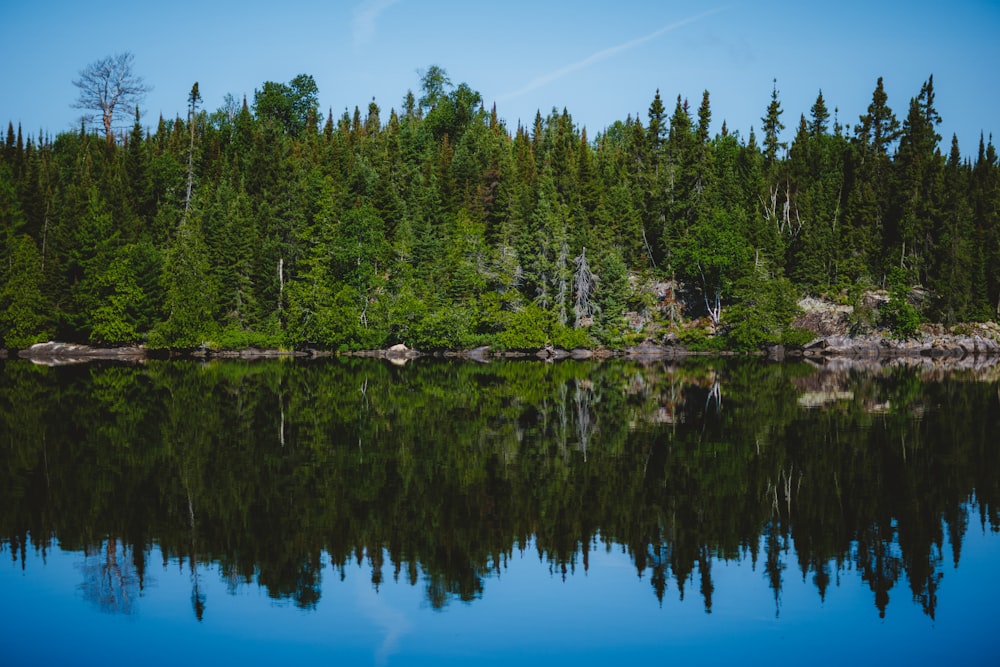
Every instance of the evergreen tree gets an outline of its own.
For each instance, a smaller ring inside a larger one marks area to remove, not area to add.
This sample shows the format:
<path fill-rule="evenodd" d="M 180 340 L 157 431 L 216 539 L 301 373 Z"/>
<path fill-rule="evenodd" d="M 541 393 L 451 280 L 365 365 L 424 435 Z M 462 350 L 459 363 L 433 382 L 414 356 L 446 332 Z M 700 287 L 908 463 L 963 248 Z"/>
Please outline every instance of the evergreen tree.
<path fill-rule="evenodd" d="M 899 123 L 888 104 L 882 78 L 879 77 L 867 112 L 855 127 L 849 160 L 845 166 L 846 189 L 848 193 L 842 244 L 846 251 L 842 260 L 842 270 L 850 279 L 874 282 L 884 271 L 882 254 L 889 221 L 890 194 L 892 186 L 892 164 L 889 149 L 899 138 Z"/>
<path fill-rule="evenodd" d="M 786 336 L 792 291 L 828 294 L 884 285 L 888 275 L 905 288 L 922 283 L 930 317 L 946 322 L 995 316 L 1000 302 L 1000 178 L 995 147 L 983 136 L 974 163 L 963 162 L 955 137 L 948 157 L 939 152 L 933 78 L 924 83 L 901 125 L 890 110 L 881 78 L 849 139 L 820 91 L 786 144 L 776 81 L 759 134 L 728 128 L 711 137 L 712 108 L 707 90 L 695 112 L 680 94 L 669 119 L 657 90 L 645 116 L 614 121 L 591 141 L 566 108 L 554 108 L 511 133 L 471 86 L 453 82 L 435 65 L 422 74 L 420 99 L 408 92 L 399 114 L 372 101 L 319 124 L 316 82 L 304 74 L 287 83 L 265 82 L 250 105 L 228 96 L 222 108 L 207 114 L 195 85 L 184 117 L 160 118 L 154 130 L 144 131 L 138 111 L 122 147 L 88 130 L 28 138 L 10 122 L 0 154 L 0 259 L 4 270 L 6 326 L 25 320 L 60 338 L 109 344 L 148 340 L 154 346 L 310 345 L 350 349 L 403 340 L 431 348 L 488 343 L 520 350 L 546 344 L 586 344 L 589 337 L 614 346 L 633 339 L 622 315 L 631 307 L 653 323 L 635 338 L 653 332 L 663 314 L 637 285 L 668 278 L 687 305 L 687 317 L 708 316 L 730 344 L 748 347 Z M 912 325 L 902 297 L 896 299 L 897 330 Z M 42 320 L 21 307 L 37 286 Z M 12 273 L 15 261 L 35 277 L 19 283 Z"/>
<path fill-rule="evenodd" d="M 49 339 L 51 323 L 48 304 L 41 290 L 42 278 L 40 256 L 33 240 L 26 235 L 20 234 L 10 239 L 6 249 L 3 266 L 0 272 L 0 346 L 10 349 L 22 349 Z"/>
<path fill-rule="evenodd" d="M 664 259 L 668 270 L 673 270 L 675 248 L 697 216 L 696 172 L 694 167 L 696 159 L 696 146 L 691 121 L 686 102 L 678 95 L 674 111 L 671 117 L 667 145 L 668 168 L 670 172 L 667 178 L 667 214 L 663 234 Z"/>
<path fill-rule="evenodd" d="M 972 211 L 969 204 L 968 171 L 962 160 L 957 136 L 953 135 L 950 151 L 944 174 L 944 199 L 939 227 L 933 232 L 936 251 L 929 284 L 934 297 L 934 310 L 937 319 L 947 324 L 953 324 L 958 321 L 975 315 L 974 301 L 975 297 L 973 284 L 976 266 L 973 250 L 974 235 L 972 225 Z"/>
<path fill-rule="evenodd" d="M 810 109 L 811 117 L 809 124 L 809 133 L 811 137 L 818 137 L 826 134 L 828 130 L 829 113 L 822 95 L 821 89 L 814 104 Z"/>
<path fill-rule="evenodd" d="M 166 318 L 150 335 L 150 343 L 152 347 L 193 348 L 211 340 L 215 333 L 212 319 L 215 291 L 211 277 L 209 260 L 200 225 L 200 212 L 194 209 L 192 215 L 182 219 L 165 257 L 161 282 L 165 297 L 164 307 Z"/>
<path fill-rule="evenodd" d="M 139 318 L 145 297 L 140 285 L 133 262 L 134 246 L 126 246 L 117 250 L 106 268 L 96 277 L 97 287 L 101 293 L 101 299 L 89 314 L 90 326 L 89 341 L 100 344 L 118 344 L 138 342 L 142 338 L 141 325 Z"/>
<path fill-rule="evenodd" d="M 647 256 L 647 261 L 654 266 L 662 260 L 663 255 L 661 247 L 657 240 L 663 238 L 667 209 L 667 202 L 665 196 L 667 189 L 666 177 L 668 170 L 664 160 L 664 148 L 669 128 L 669 122 L 666 116 L 659 89 L 658 88 L 648 110 L 647 139 L 643 163 L 645 167 L 639 182 L 642 194 L 641 204 L 643 249 Z"/>
<path fill-rule="evenodd" d="M 943 159 L 938 148 L 940 138 L 935 129 L 941 121 L 934 104 L 933 76 L 922 85 L 919 95 L 911 99 L 908 114 L 903 126 L 895 165 L 898 182 L 893 224 L 886 243 L 898 253 L 898 265 L 908 271 L 915 281 L 926 283 L 934 250 L 932 231 L 938 223 Z"/>
<path fill-rule="evenodd" d="M 973 209 L 973 219 L 976 231 L 973 238 L 976 263 L 974 275 L 974 289 L 976 294 L 977 312 L 981 318 L 1000 318 L 1000 276 L 994 268 L 1000 263 L 1000 167 L 992 138 L 985 146 L 981 135 L 979 151 L 971 175 L 972 182 L 970 199 Z"/>
<path fill-rule="evenodd" d="M 788 247 L 789 254 L 787 268 L 789 276 L 798 283 L 820 293 L 838 286 L 842 277 L 840 264 L 842 259 L 841 244 L 844 191 L 844 158 L 846 147 L 843 139 L 827 133 L 829 115 L 820 91 L 808 122 L 803 115 L 787 161 L 788 193 L 799 227 Z"/>
<path fill-rule="evenodd" d="M 779 99 L 777 87 L 775 78 L 772 91 L 771 100 L 768 106 L 766 115 L 761 118 L 764 135 L 763 150 L 766 168 L 771 168 L 779 158 L 779 150 L 784 150 L 788 143 L 780 141 L 780 132 L 786 128 L 780 119 L 783 112 Z"/>

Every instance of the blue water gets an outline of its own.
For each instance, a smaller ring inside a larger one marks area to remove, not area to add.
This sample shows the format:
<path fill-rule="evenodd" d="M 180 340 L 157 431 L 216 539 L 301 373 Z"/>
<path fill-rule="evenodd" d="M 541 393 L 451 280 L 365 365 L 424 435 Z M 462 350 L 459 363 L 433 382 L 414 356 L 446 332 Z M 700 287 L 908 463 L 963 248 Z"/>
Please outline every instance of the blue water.
<path fill-rule="evenodd" d="M 1000 585 L 1000 396 L 996 369 L 947 373 L 932 367 L 823 367 L 731 359 L 669 364 L 426 363 L 397 368 L 374 360 L 313 363 L 99 365 L 45 369 L 15 360 L 0 367 L 0 667 L 28 665 L 699 665 L 1000 665 L 996 634 Z"/>
<path fill-rule="evenodd" d="M 981 530 L 973 508 L 959 567 L 946 566 L 933 620 L 909 596 L 904 580 L 896 585 L 885 618 L 880 618 L 867 585 L 855 571 L 841 571 L 821 601 L 815 585 L 796 570 L 794 549 L 788 549 L 781 599 L 776 601 L 759 564 L 755 569 L 749 559 L 712 562 L 714 590 L 711 613 L 706 613 L 694 580 L 682 598 L 676 587 L 669 587 L 661 606 L 628 557 L 616 546 L 590 545 L 589 568 L 555 573 L 531 545 L 512 554 L 484 584 L 481 597 L 470 602 L 453 601 L 438 611 L 428 605 L 423 587 L 387 574 L 376 590 L 368 563 L 348 565 L 343 574 L 325 564 L 320 603 L 308 610 L 272 598 L 257 583 L 233 583 L 214 565 L 197 565 L 197 584 L 204 603 L 203 620 L 197 620 L 192 603 L 193 578 L 190 566 L 150 549 L 143 589 L 112 612 L 89 599 L 84 585 L 86 564 L 101 555 L 50 548 L 45 554 L 30 545 L 24 559 L 8 550 L 0 571 L 0 623 L 4 645 L 0 665 L 214 664 L 336 664 L 340 665 L 549 664 L 755 664 L 791 659 L 813 664 L 997 664 L 996 594 L 1000 589 L 1000 536 Z"/>

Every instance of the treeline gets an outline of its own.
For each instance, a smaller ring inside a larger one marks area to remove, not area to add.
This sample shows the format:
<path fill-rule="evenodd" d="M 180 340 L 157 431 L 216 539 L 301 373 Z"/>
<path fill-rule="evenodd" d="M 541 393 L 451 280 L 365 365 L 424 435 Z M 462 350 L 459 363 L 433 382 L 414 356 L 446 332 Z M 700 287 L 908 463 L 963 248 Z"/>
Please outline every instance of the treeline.
<path fill-rule="evenodd" d="M 204 111 L 196 83 L 184 115 L 145 130 L 137 108 L 133 127 L 110 142 L 86 129 L 33 139 L 9 124 L 0 159 L 0 346 L 17 349 L 45 339 L 172 348 L 270 346 L 349 349 L 381 347 L 399 342 L 424 350 L 485 345 L 523 349 L 626 344 L 673 333 L 694 344 L 707 328 L 689 326 L 703 317 L 717 344 L 752 348 L 766 341 L 793 342 L 802 335 L 789 327 L 800 296 L 808 292 L 856 302 L 864 289 L 891 287 L 897 306 L 864 326 L 912 329 L 916 316 L 946 323 L 994 318 L 1000 303 L 1000 173 L 993 141 L 980 137 L 975 159 L 963 159 L 956 136 L 942 153 L 932 77 L 922 86 L 900 121 L 890 107 L 880 78 L 866 114 L 853 127 L 840 124 L 820 93 L 811 109 L 787 130 L 776 84 L 758 130 L 710 132 L 712 111 L 707 90 L 695 110 L 679 95 L 671 114 L 657 91 L 645 119 L 628 117 L 591 139 L 566 110 L 536 115 L 533 125 L 510 130 L 467 83 L 454 86 L 436 65 L 423 73 L 420 98 L 411 93 L 387 117 L 377 104 L 323 118 L 313 77 L 303 74 L 287 83 L 266 82 L 249 103 L 231 98 L 216 112 Z"/>

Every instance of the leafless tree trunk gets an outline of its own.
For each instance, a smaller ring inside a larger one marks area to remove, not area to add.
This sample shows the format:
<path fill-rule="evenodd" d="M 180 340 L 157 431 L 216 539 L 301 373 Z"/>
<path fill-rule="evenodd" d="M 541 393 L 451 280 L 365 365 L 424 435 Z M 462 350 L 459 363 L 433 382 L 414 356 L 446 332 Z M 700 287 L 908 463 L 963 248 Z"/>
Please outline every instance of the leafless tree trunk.
<path fill-rule="evenodd" d="M 575 288 L 576 296 L 574 305 L 575 319 L 574 325 L 577 329 L 582 326 L 584 321 L 592 315 L 596 306 L 591 300 L 592 295 L 596 288 L 598 278 L 592 271 L 585 255 L 587 249 L 583 248 L 580 256 L 573 260 L 576 268 L 575 277 Z"/>

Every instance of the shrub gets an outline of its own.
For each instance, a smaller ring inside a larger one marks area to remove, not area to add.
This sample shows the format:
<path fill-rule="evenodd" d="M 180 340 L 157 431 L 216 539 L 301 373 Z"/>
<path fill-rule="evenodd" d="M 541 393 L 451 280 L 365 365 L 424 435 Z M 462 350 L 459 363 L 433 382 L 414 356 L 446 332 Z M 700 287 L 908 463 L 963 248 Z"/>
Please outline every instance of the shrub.
<path fill-rule="evenodd" d="M 907 282 L 905 272 L 901 269 L 895 268 L 889 276 L 889 302 L 881 308 L 881 318 L 883 323 L 889 330 L 892 337 L 901 340 L 916 337 L 919 329 L 920 317 L 918 310 L 909 302 L 908 298 L 910 290 Z"/>
<path fill-rule="evenodd" d="M 460 349 L 467 347 L 471 339 L 469 326 L 471 318 L 465 310 L 458 307 L 451 307 L 438 309 L 427 314 L 416 323 L 411 339 L 413 348 L 424 350 L 437 350 Z"/>

